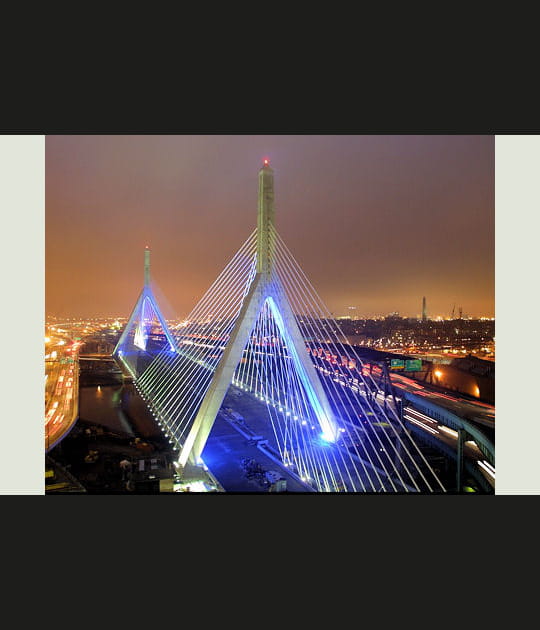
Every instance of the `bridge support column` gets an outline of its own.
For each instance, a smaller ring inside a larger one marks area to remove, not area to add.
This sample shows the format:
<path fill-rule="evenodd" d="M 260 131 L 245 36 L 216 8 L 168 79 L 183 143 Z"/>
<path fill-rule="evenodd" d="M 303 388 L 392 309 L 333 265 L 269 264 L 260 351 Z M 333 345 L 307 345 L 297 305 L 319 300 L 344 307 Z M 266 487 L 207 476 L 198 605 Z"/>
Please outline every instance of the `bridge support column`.
<path fill-rule="evenodd" d="M 462 429 L 458 429 L 457 451 L 456 466 L 456 488 L 458 493 L 462 493 L 463 475 L 463 456 L 464 444 L 466 436 L 466 432 Z"/>
<path fill-rule="evenodd" d="M 397 407 L 400 423 L 396 428 L 397 433 L 399 438 L 396 445 L 396 453 L 394 457 L 394 465 L 400 474 L 403 470 L 402 458 L 403 452 L 403 446 L 402 442 L 404 438 L 410 438 L 411 431 L 407 429 L 404 422 L 403 411 L 403 401 L 400 401 Z"/>

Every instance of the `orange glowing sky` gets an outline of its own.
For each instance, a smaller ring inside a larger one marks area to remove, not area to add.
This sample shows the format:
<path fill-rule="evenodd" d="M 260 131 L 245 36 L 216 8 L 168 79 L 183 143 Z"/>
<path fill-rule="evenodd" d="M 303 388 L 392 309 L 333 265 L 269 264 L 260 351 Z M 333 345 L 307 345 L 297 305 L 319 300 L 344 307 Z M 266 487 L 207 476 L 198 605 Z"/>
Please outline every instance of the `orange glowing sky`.
<path fill-rule="evenodd" d="M 148 244 L 152 258 L 152 279 L 160 289 L 165 317 L 186 317 L 257 224 L 257 174 L 264 158 L 269 158 L 275 173 L 276 227 L 334 316 L 349 314 L 348 306 L 355 306 L 357 316 L 375 316 L 397 311 L 403 316 L 415 317 L 421 313 L 422 296 L 426 295 L 428 316 L 449 316 L 454 305 L 470 316 L 494 316 L 494 136 L 407 135 L 153 135 L 51 135 L 46 137 L 46 314 L 61 317 L 129 316 L 142 287 L 144 248 Z"/>

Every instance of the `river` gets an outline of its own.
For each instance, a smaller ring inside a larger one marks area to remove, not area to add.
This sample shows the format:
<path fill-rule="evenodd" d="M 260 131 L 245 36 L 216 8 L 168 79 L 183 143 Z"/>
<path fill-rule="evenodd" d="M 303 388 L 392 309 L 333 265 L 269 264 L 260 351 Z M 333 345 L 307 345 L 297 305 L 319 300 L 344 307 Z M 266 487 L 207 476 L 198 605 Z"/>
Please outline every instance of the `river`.
<path fill-rule="evenodd" d="M 137 437 L 153 440 L 162 436 L 160 428 L 132 383 L 125 384 L 109 384 L 86 386 L 80 386 L 79 417 L 83 422 L 101 426 L 122 436 Z"/>

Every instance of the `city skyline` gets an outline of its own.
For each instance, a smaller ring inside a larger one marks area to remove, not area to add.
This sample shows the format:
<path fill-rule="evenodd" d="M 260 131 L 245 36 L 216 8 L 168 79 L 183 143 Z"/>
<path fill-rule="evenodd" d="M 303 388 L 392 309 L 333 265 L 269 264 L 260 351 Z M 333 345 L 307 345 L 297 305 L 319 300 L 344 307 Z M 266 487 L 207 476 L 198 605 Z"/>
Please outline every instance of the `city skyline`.
<path fill-rule="evenodd" d="M 61 317 L 127 316 L 143 284 L 143 252 L 147 245 L 152 252 L 152 278 L 159 289 L 165 317 L 186 317 L 256 224 L 257 171 L 265 157 L 270 159 L 276 175 L 276 223 L 281 234 L 334 316 L 350 315 L 348 307 L 353 305 L 355 317 L 375 317 L 397 312 L 403 317 L 420 317 L 425 295 L 428 318 L 448 317 L 453 309 L 471 317 L 494 317 L 494 137 L 488 136 L 238 136 L 50 136 L 46 137 L 46 314 Z"/>

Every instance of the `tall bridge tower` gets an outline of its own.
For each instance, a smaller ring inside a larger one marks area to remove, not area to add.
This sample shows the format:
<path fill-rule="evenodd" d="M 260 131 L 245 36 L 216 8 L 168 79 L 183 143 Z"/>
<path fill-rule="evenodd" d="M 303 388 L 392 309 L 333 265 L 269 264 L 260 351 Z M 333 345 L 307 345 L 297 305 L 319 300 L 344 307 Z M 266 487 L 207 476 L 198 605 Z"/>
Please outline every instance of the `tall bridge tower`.
<path fill-rule="evenodd" d="M 137 363 L 137 358 L 141 352 L 146 352 L 149 333 L 152 326 L 156 324 L 160 326 L 167 341 L 169 350 L 175 350 L 176 343 L 160 311 L 151 285 L 150 270 L 150 249 L 146 246 L 144 252 L 144 278 L 143 287 L 126 325 L 113 351 L 113 356 L 122 362 L 134 378 L 139 377 Z"/>
<path fill-rule="evenodd" d="M 337 428 L 328 399 L 306 349 L 306 345 L 280 280 L 273 272 L 275 253 L 275 243 L 274 172 L 266 158 L 259 172 L 257 238 L 257 271 L 230 336 L 228 343 L 182 449 L 179 459 L 181 465 L 198 461 L 235 372 L 263 306 L 267 304 L 291 353 L 306 395 L 310 402 L 323 433 L 329 441 L 337 438 Z"/>

